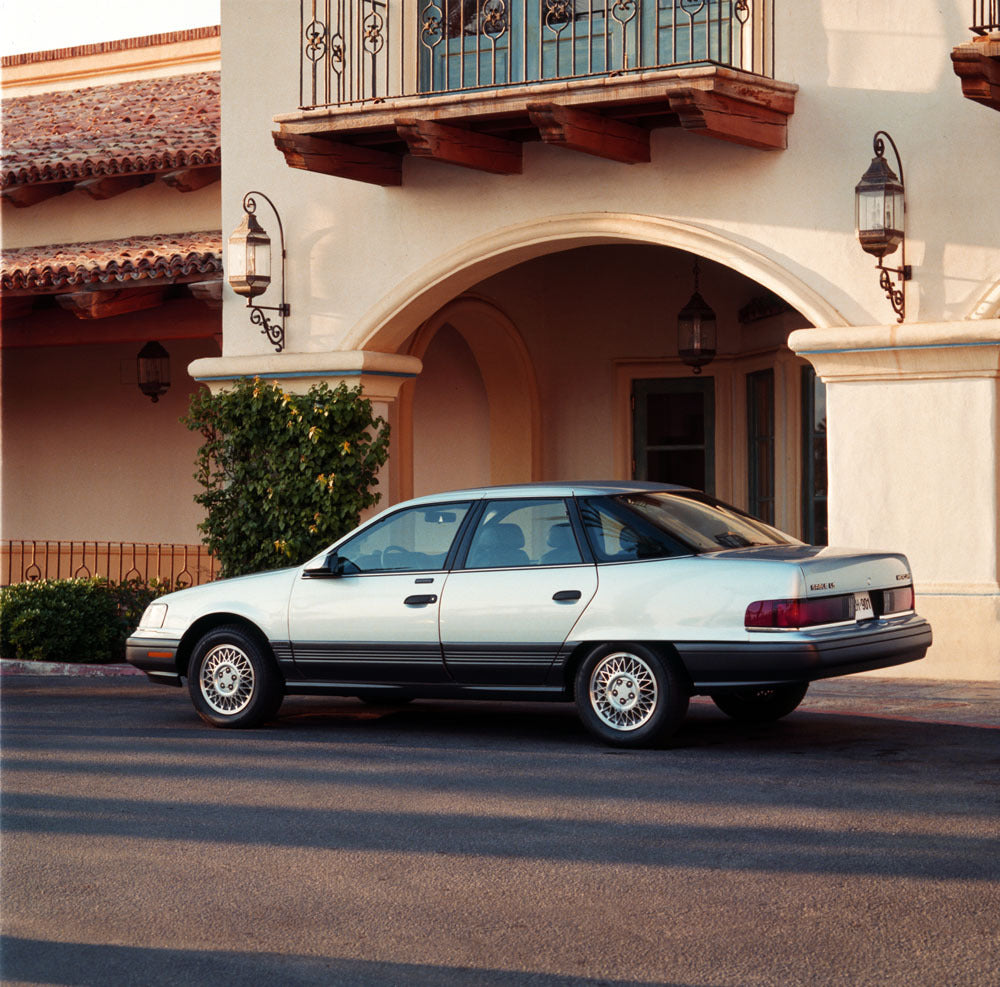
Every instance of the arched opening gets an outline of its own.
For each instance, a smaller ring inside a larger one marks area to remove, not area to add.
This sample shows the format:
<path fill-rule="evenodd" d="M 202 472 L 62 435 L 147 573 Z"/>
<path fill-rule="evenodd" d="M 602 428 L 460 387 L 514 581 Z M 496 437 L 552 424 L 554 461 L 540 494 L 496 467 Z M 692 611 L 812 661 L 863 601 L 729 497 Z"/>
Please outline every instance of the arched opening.
<path fill-rule="evenodd" d="M 471 485 L 524 482 L 539 478 L 540 434 L 538 390 L 530 356 L 514 323 L 496 306 L 475 296 L 463 296 L 448 303 L 422 326 L 408 343 L 405 351 L 424 360 L 424 370 L 418 379 L 404 386 L 400 396 L 399 414 L 401 471 L 400 492 L 406 496 Z"/>
<path fill-rule="evenodd" d="M 807 363 L 789 350 L 785 340 L 794 329 L 843 321 L 833 308 L 772 261 L 712 233 L 658 220 L 597 216 L 588 230 L 576 217 L 573 230 L 564 218 L 534 226 L 530 235 L 496 234 L 449 269 L 442 259 L 421 274 L 424 290 L 398 305 L 391 297 L 371 319 L 379 324 L 357 340 L 358 345 L 416 355 L 424 361 L 424 373 L 401 392 L 399 414 L 401 494 L 530 479 L 631 478 L 673 482 L 704 488 L 797 534 L 823 541 L 825 497 L 825 428 L 822 386 Z M 677 314 L 693 293 L 695 259 L 701 268 L 700 291 L 719 316 L 719 354 L 698 376 L 677 356 Z M 439 302 L 415 332 L 409 320 Z M 487 469 L 482 443 L 489 442 Z"/>

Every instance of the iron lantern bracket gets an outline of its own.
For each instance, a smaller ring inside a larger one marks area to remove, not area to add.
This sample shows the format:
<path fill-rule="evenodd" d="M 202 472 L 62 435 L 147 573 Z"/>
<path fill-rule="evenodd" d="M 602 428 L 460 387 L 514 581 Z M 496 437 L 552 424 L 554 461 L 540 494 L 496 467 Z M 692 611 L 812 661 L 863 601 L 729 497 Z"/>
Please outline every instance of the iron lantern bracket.
<path fill-rule="evenodd" d="M 250 317 L 251 323 L 258 326 L 277 352 L 282 352 L 285 345 L 285 320 L 290 314 L 290 306 L 285 299 L 285 272 L 286 254 L 283 227 L 279 213 L 268 196 L 258 191 L 248 191 L 243 198 L 243 208 L 246 213 L 253 214 L 256 210 L 256 201 L 254 197 L 258 196 L 268 203 L 278 223 L 281 260 L 281 299 L 279 304 L 275 306 L 260 305 L 254 304 L 252 295 L 247 302 L 247 308 L 251 310 Z M 277 312 L 280 318 L 280 324 L 269 319 L 265 312 Z"/>

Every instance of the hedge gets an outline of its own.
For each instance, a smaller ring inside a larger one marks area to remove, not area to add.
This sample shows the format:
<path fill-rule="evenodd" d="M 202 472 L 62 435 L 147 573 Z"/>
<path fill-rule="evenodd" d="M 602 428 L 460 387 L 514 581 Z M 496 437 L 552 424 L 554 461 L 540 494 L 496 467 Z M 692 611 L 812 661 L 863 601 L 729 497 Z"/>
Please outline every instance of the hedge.
<path fill-rule="evenodd" d="M 0 658 L 23 660 L 92 663 L 122 662 L 125 656 L 125 641 L 135 628 L 146 605 L 172 588 L 165 583 L 154 581 L 149 584 L 136 580 L 114 583 L 97 578 L 57 580 L 52 579 L 21 583 L 0 588 Z"/>

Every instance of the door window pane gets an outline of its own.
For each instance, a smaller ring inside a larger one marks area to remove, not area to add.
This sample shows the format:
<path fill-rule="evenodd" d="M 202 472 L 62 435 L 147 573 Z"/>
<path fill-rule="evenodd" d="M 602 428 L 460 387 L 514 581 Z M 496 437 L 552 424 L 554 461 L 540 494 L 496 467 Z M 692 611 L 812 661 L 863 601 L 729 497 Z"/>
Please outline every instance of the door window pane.
<path fill-rule="evenodd" d="M 495 501 L 487 505 L 471 542 L 465 568 L 494 568 L 505 567 L 580 564 L 582 558 L 569 518 L 565 501 L 561 499 L 525 501 L 521 500 Z"/>
<path fill-rule="evenodd" d="M 468 502 L 428 507 L 415 507 L 401 511 L 370 527 L 338 548 L 337 556 L 346 561 L 346 573 L 438 570 L 443 568 L 450 548 L 469 507 Z"/>
<path fill-rule="evenodd" d="M 633 477 L 637 479 L 676 484 L 710 492 L 714 489 L 714 379 L 709 376 L 696 379 L 646 379 L 633 381 Z"/>
<path fill-rule="evenodd" d="M 805 540 L 811 544 L 824 545 L 828 543 L 827 519 L 827 451 L 826 428 L 826 385 L 810 366 L 802 369 L 801 381 L 802 391 L 802 433 L 803 446 L 802 479 L 803 527 Z"/>
<path fill-rule="evenodd" d="M 774 524 L 775 502 L 775 430 L 774 375 L 771 368 L 747 375 L 748 501 L 749 513 L 769 523 Z"/>

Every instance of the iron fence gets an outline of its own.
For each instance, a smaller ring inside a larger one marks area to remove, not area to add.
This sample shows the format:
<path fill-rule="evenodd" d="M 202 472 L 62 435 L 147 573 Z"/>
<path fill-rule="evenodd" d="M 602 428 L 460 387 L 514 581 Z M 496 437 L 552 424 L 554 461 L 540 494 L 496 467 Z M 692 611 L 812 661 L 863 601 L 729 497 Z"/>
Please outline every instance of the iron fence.
<path fill-rule="evenodd" d="M 773 75 L 773 0 L 300 0 L 300 108 L 309 108 L 399 97 L 521 85 L 539 82 L 626 74 L 649 70 L 708 64 L 722 65 L 769 77 Z"/>
<path fill-rule="evenodd" d="M 150 543 L 47 540 L 5 540 L 0 545 L 0 585 L 45 579 L 92 577 L 102 577 L 113 583 L 136 579 L 147 583 L 154 579 L 169 583 L 171 587 L 196 585 L 214 580 L 218 574 L 218 564 L 203 545 Z"/>
<path fill-rule="evenodd" d="M 973 0 L 972 24 L 970 28 L 973 33 L 983 36 L 1000 30 L 1000 0 Z"/>

